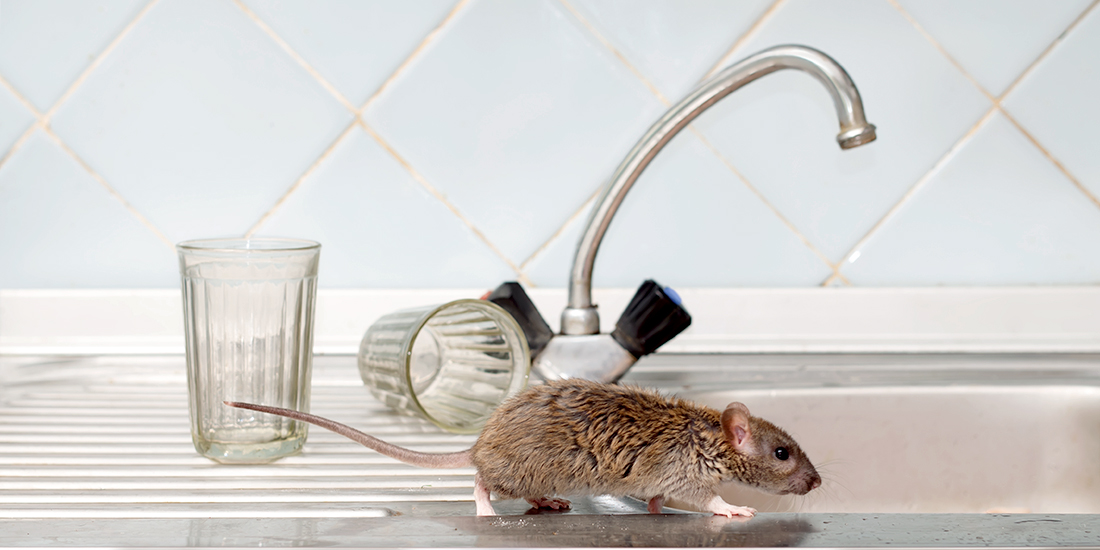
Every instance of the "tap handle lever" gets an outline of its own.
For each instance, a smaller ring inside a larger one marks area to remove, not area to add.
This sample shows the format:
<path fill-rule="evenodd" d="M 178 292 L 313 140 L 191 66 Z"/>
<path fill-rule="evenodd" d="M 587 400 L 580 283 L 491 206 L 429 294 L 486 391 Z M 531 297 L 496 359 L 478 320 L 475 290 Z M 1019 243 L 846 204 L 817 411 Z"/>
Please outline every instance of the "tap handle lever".
<path fill-rule="evenodd" d="M 662 287 L 652 279 L 644 281 L 619 319 L 611 337 L 633 355 L 638 358 L 651 353 L 680 333 L 691 324 L 691 315 L 682 307 L 680 298 L 670 287 Z"/>

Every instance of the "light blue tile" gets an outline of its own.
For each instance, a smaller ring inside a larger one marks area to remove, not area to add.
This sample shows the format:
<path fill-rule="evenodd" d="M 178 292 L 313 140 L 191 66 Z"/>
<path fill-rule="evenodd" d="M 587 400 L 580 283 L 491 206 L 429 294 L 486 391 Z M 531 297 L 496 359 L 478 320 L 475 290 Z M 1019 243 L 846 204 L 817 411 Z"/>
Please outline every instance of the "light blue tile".
<path fill-rule="evenodd" d="M 550 240 L 521 267 L 527 277 L 535 286 L 551 288 L 567 288 L 571 277 L 571 269 L 579 239 L 593 207 L 593 202 L 586 203 L 583 209 L 577 216 L 562 227 L 560 233 L 556 235 Z"/>
<path fill-rule="evenodd" d="M 232 2 L 168 0 L 158 3 L 61 109 L 53 120 L 53 128 L 72 148 L 131 203 L 174 241 L 195 237 L 241 235 L 255 223 L 342 132 L 353 116 Z"/>
<path fill-rule="evenodd" d="M 904 9 L 972 76 L 988 91 L 995 96 L 1001 95 L 1023 72 L 1073 21 L 1090 4 L 1092 0 L 1062 0 L 1055 2 L 1028 0 L 898 0 Z"/>
<path fill-rule="evenodd" d="M 767 287 L 816 286 L 827 278 L 833 270 L 821 259 L 691 133 L 685 133 L 675 138 L 654 160 L 635 184 L 621 205 L 601 245 L 594 269 L 593 285 L 597 287 L 635 287 L 649 277 L 675 287 Z M 563 238 L 556 240 L 538 263 L 532 262 L 529 273 L 533 281 L 541 286 L 566 286 L 577 240 L 587 216 L 576 221 Z"/>
<path fill-rule="evenodd" d="M 853 150 L 841 151 L 835 141 L 838 125 L 834 107 L 824 87 L 807 75 L 788 70 L 771 74 L 732 94 L 700 117 L 697 125 L 742 173 L 813 243 L 833 261 L 839 261 L 870 229 L 992 106 L 890 3 L 853 0 L 791 0 L 783 6 L 741 50 L 737 60 L 770 46 L 793 43 L 812 46 L 835 58 L 849 73 L 861 93 L 869 122 L 878 126 L 878 141 Z"/>
<path fill-rule="evenodd" d="M 142 0 L 5 0 L 0 7 L 0 73 L 41 112 L 49 110 L 77 78 L 106 47 L 140 12 L 147 2 Z"/>
<path fill-rule="evenodd" d="M 1008 97 L 1003 104 L 1007 110 L 1030 133 L 1084 185 L 1096 196 L 1100 196 L 1100 135 L 1100 102 L 1095 98 L 1100 97 L 1100 8 L 1094 6 L 1090 13 Z"/>
<path fill-rule="evenodd" d="M 366 118 L 392 146 L 435 186 L 512 261 L 520 264 L 553 234 L 608 176 L 663 108 L 639 80 L 568 13 L 560 3 L 552 1 L 517 2 L 488 0 L 473 2 L 458 13 L 444 31 L 367 110 Z"/>
<path fill-rule="evenodd" d="M 35 123 L 35 117 L 19 99 L 12 95 L 6 87 L 0 85 L 0 160 L 4 157 L 17 140 Z"/>
<path fill-rule="evenodd" d="M 333 151 L 331 157 L 311 175 L 261 229 L 261 234 L 314 239 L 323 246 L 319 285 L 335 288 L 378 287 L 386 288 L 471 287 L 492 288 L 504 281 L 515 279 L 515 272 L 437 199 L 428 192 L 365 132 L 357 128 Z"/>
<path fill-rule="evenodd" d="M 50 139 L 38 130 L 0 170 L 0 277 L 0 288 L 176 288 L 179 284 L 177 261 L 174 251 L 131 213 Z"/>
<path fill-rule="evenodd" d="M 570 0 L 576 9 L 673 103 L 688 93 L 751 26 L 774 1 L 770 0 L 755 0 L 732 2 L 724 0 Z"/>
<path fill-rule="evenodd" d="M 842 271 L 855 285 L 874 286 L 951 285 L 1100 284 L 1100 209 L 1059 172 L 1014 126 L 998 114 L 976 133 L 971 141 L 862 247 L 856 262 L 842 266 Z"/>
<path fill-rule="evenodd" d="M 385 0 L 344 0 L 321 2 L 309 0 L 246 0 L 246 4 L 252 10 L 329 82 L 357 107 L 362 105 L 400 65 L 444 18 L 455 4 L 455 0 L 420 0 L 414 3 Z"/>

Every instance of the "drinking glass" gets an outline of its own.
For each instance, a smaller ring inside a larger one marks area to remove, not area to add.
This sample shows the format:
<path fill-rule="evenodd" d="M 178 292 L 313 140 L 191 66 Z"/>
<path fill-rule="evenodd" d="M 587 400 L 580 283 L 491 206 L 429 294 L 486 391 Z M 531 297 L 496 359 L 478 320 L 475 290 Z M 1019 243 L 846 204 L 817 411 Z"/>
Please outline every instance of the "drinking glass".
<path fill-rule="evenodd" d="M 307 424 L 277 416 L 229 407 L 223 401 L 241 401 L 289 408 L 305 412 L 309 411 L 312 352 L 312 336 L 320 243 L 296 239 L 244 238 L 191 240 L 177 244 L 181 271 L 191 430 L 194 446 L 200 454 L 221 463 L 264 463 L 298 452 L 307 438 Z"/>
<path fill-rule="evenodd" d="M 404 309 L 385 315 L 372 324 L 361 341 L 358 362 L 361 377 L 378 399 L 400 412 L 419 416 L 448 431 L 456 433 L 476 433 L 481 429 L 494 409 L 505 399 L 522 389 L 526 384 L 530 368 L 529 350 L 524 334 L 512 316 L 499 306 L 486 300 L 462 299 L 443 304 Z"/>

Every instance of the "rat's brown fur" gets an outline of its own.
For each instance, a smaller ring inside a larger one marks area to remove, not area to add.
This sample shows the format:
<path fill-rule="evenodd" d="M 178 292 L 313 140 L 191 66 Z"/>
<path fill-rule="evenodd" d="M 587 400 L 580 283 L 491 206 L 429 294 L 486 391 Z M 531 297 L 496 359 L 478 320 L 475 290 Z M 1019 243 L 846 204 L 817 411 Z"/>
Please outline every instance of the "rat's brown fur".
<path fill-rule="evenodd" d="M 780 469 L 757 457 L 739 453 L 726 441 L 718 411 L 677 398 L 664 397 L 654 391 L 634 387 L 573 380 L 552 382 L 532 387 L 501 405 L 486 425 L 470 456 L 486 488 L 504 498 L 535 498 L 556 495 L 598 495 L 633 496 L 646 499 L 661 496 L 704 505 L 721 482 L 736 480 L 772 492 L 807 492 L 791 482 L 791 468 Z M 794 441 L 784 432 L 761 418 L 750 418 L 751 435 L 767 455 L 779 444 L 788 447 L 792 455 L 788 465 L 810 464 Z"/>

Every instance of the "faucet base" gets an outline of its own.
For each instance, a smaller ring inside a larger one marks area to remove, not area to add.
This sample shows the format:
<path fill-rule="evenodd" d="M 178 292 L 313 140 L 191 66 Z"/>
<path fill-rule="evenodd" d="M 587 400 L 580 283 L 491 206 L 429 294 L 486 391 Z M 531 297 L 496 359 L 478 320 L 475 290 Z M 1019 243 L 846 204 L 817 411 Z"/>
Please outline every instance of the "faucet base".
<path fill-rule="evenodd" d="M 533 369 L 538 375 L 547 380 L 578 378 L 610 383 L 619 379 L 638 360 L 608 334 L 576 335 L 560 335 L 553 337 L 534 362 Z"/>
<path fill-rule="evenodd" d="M 587 335 L 598 334 L 600 331 L 599 315 L 596 306 L 592 306 L 584 308 L 567 307 L 562 313 L 561 318 L 561 334 L 566 335 Z"/>

